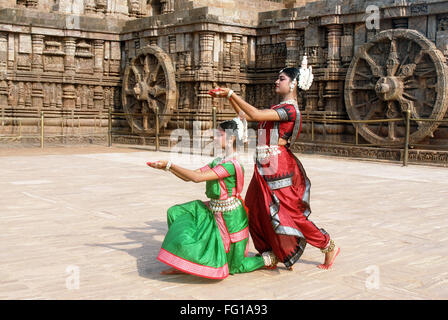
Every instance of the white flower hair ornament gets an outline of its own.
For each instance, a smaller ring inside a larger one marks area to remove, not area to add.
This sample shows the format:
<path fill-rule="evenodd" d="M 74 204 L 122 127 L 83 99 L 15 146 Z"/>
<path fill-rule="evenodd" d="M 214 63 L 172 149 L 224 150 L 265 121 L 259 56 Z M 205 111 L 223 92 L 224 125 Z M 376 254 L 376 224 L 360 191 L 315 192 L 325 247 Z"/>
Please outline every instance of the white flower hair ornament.
<path fill-rule="evenodd" d="M 310 88 L 313 82 L 314 77 L 312 71 L 312 66 L 308 66 L 307 56 L 305 55 L 304 55 L 298 78 L 298 87 L 302 90 L 306 91 Z"/>
<path fill-rule="evenodd" d="M 236 117 L 232 120 L 237 124 L 237 131 L 238 139 L 243 141 L 245 144 L 248 140 L 247 124 L 247 120 L 244 118 Z"/>

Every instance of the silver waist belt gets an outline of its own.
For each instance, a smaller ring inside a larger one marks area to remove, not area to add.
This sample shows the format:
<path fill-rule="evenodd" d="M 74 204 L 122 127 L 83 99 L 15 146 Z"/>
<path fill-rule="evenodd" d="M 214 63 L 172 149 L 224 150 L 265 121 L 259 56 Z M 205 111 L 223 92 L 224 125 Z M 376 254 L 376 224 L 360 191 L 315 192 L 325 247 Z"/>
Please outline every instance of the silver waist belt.
<path fill-rule="evenodd" d="M 267 181 L 267 183 L 270 189 L 273 190 L 284 188 L 292 185 L 293 183 L 293 178 L 291 177 L 273 181 Z"/>
<path fill-rule="evenodd" d="M 231 197 L 225 200 L 211 199 L 210 200 L 209 205 L 210 209 L 214 212 L 226 212 L 231 211 L 237 208 L 241 205 L 241 203 L 238 198 L 234 197 Z"/>

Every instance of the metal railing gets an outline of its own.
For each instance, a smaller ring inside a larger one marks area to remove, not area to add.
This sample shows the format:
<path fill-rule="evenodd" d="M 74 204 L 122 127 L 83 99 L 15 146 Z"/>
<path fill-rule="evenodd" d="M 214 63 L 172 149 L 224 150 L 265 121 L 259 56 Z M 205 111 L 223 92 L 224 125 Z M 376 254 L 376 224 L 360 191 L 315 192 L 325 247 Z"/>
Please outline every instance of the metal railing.
<path fill-rule="evenodd" d="M 427 148 L 432 146 L 424 144 L 410 144 L 411 126 L 411 122 L 427 122 L 448 123 L 448 119 L 436 120 L 430 119 L 412 118 L 410 112 L 404 112 L 404 118 L 365 120 L 354 120 L 319 118 L 312 117 L 304 111 L 302 114 L 302 124 L 308 124 L 308 130 L 303 130 L 301 134 L 306 134 L 311 135 L 311 139 L 307 140 L 302 137 L 301 142 L 320 143 L 330 145 L 366 147 L 385 147 L 403 150 L 403 157 L 402 161 L 404 166 L 408 166 L 409 154 L 409 148 L 420 147 Z M 123 132 L 115 130 L 113 124 L 114 120 L 125 119 L 129 116 L 136 118 L 145 116 L 140 113 L 131 113 L 115 112 L 110 108 L 108 113 L 94 116 L 95 132 L 84 134 L 64 134 L 64 129 L 60 135 L 45 135 L 45 121 L 49 119 L 61 119 L 62 130 L 68 118 L 70 117 L 72 128 L 77 118 L 78 122 L 78 130 L 81 118 L 86 119 L 92 119 L 92 115 L 74 116 L 73 114 L 62 117 L 45 117 L 44 111 L 40 113 L 40 118 L 2 118 L 1 121 L 2 126 L 7 122 L 13 121 L 19 128 L 16 138 L 33 137 L 37 137 L 37 135 L 22 135 L 22 122 L 24 119 L 37 121 L 39 132 L 40 147 L 44 149 L 44 144 L 45 138 L 52 137 L 67 137 L 71 136 L 82 137 L 100 136 L 104 137 L 105 133 L 97 133 L 97 128 L 96 123 L 99 118 L 99 128 L 103 128 L 104 121 L 107 117 L 107 144 L 110 148 L 113 143 L 113 136 L 143 137 L 135 132 L 133 126 L 130 127 L 131 131 Z M 235 115 L 227 114 L 217 114 L 216 107 L 212 107 L 212 112 L 182 113 L 178 110 L 170 113 L 159 113 L 157 108 L 155 114 L 145 114 L 156 124 L 152 134 L 145 137 L 155 137 L 155 150 L 159 152 L 160 148 L 161 131 L 160 126 L 162 117 L 167 117 L 170 119 L 182 124 L 185 130 L 187 121 L 196 121 L 201 120 L 212 121 L 212 128 L 217 128 L 217 121 L 226 120 L 230 119 Z M 374 124 L 389 123 L 391 122 L 399 122 L 404 123 L 405 132 L 404 137 L 404 144 L 400 146 L 393 142 L 387 143 L 379 143 L 375 144 L 366 142 L 360 144 L 359 137 L 359 129 L 361 124 Z M 330 124 L 353 124 L 355 131 L 354 143 L 323 141 L 316 140 L 315 127 L 319 123 L 323 124 L 323 132 L 325 137 L 326 129 L 325 125 Z M 3 136 L 0 135 L 0 140 L 11 138 L 11 135 Z M 448 146 L 439 145 L 438 148 L 445 148 L 448 152 Z"/>
<path fill-rule="evenodd" d="M 79 138 L 84 137 L 104 137 L 104 133 L 99 132 L 108 122 L 107 120 L 108 114 L 96 114 L 74 115 L 74 112 L 61 115 L 59 114 L 40 112 L 37 117 L 10 117 L 12 116 L 6 117 L 4 116 L 0 117 L 0 128 L 7 126 L 18 129 L 16 133 L 6 134 L 0 135 L 0 141 L 21 141 L 24 139 L 39 139 L 40 148 L 44 148 L 45 143 L 45 139 L 52 138 L 59 138 L 63 141 L 67 138 L 75 137 Z M 92 126 L 94 131 L 82 134 L 80 129 L 82 120 L 92 121 Z M 57 122 L 61 129 L 59 134 L 50 134 L 46 133 L 46 127 L 54 127 L 57 125 L 50 125 L 51 122 Z M 25 133 L 24 126 L 31 127 L 35 126 L 35 130 L 31 130 L 32 132 Z M 68 132 L 71 127 L 72 133 Z M 75 129 L 79 132 L 74 134 Z"/>
<path fill-rule="evenodd" d="M 411 118 L 411 111 L 406 111 L 403 118 L 384 119 L 366 120 L 351 120 L 319 118 L 313 118 L 306 115 L 302 119 L 302 123 L 306 123 L 310 124 L 307 134 L 311 135 L 311 139 L 307 141 L 301 137 L 301 142 L 305 142 L 320 143 L 330 145 L 355 146 L 368 147 L 384 147 L 403 150 L 403 165 L 407 167 L 409 156 L 409 149 L 419 147 L 429 149 L 433 148 L 442 149 L 448 151 L 448 145 L 439 145 L 435 146 L 424 144 L 410 143 L 411 131 L 411 122 L 448 123 L 448 119 L 440 119 L 440 120 L 416 118 Z M 395 142 L 369 143 L 364 143 L 360 144 L 359 139 L 359 129 L 361 124 L 373 124 L 390 123 L 392 122 L 399 122 L 404 123 L 404 127 L 405 131 L 403 144 L 400 146 Z M 325 124 L 352 124 L 355 129 L 355 143 L 348 143 L 340 142 L 334 143 L 327 141 L 319 141 L 315 139 L 315 123 L 323 123 L 323 132 L 326 133 Z"/>

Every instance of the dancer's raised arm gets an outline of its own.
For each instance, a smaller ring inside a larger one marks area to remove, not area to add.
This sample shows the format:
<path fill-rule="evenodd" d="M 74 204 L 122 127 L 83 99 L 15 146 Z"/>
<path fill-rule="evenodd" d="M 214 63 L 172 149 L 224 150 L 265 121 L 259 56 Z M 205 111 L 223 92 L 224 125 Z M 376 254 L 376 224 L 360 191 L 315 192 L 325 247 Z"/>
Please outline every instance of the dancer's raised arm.
<path fill-rule="evenodd" d="M 241 110 L 244 114 L 242 116 L 246 118 L 247 121 L 279 121 L 280 119 L 278 113 L 274 110 L 269 109 L 265 109 L 261 110 L 256 108 L 245 101 L 234 92 L 230 93 L 231 92 L 229 88 L 216 88 L 208 93 L 214 97 L 221 98 L 228 97 L 232 106 L 237 114 L 242 115 L 240 114 Z"/>
<path fill-rule="evenodd" d="M 210 170 L 205 171 L 201 172 L 198 168 L 197 170 L 192 170 L 181 167 L 177 165 L 171 164 L 169 170 L 174 174 L 181 179 L 185 181 L 191 181 L 197 183 L 212 180 L 217 180 L 219 179 L 217 175 L 214 171 Z M 169 161 L 163 160 L 162 161 L 152 162 L 147 163 L 149 166 L 158 169 L 166 169 Z"/>

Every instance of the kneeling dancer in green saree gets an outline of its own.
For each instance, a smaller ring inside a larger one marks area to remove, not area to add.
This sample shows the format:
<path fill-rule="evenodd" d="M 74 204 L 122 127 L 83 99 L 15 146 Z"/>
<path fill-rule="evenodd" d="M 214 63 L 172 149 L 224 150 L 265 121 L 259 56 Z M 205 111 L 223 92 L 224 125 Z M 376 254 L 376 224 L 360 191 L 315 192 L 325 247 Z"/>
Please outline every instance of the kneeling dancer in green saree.
<path fill-rule="evenodd" d="M 244 170 L 237 158 L 235 144 L 243 139 L 245 126 L 239 118 L 224 122 L 219 125 L 220 144 L 222 148 L 228 151 L 224 158 L 217 158 L 202 168 L 195 170 L 189 170 L 173 164 L 169 161 L 158 161 L 147 164 L 154 168 L 168 170 L 185 181 L 191 181 L 196 183 L 206 181 L 206 195 L 210 200 L 205 202 L 197 200 L 169 207 L 167 214 L 168 230 L 158 256 L 158 260 L 173 267 L 161 273 L 168 274 L 187 273 L 202 277 L 214 279 L 224 279 L 230 274 L 249 272 L 265 267 L 270 267 L 276 264 L 275 257 L 268 253 L 258 256 L 248 257 L 249 235 L 247 212 L 241 194 L 244 182 Z"/>

